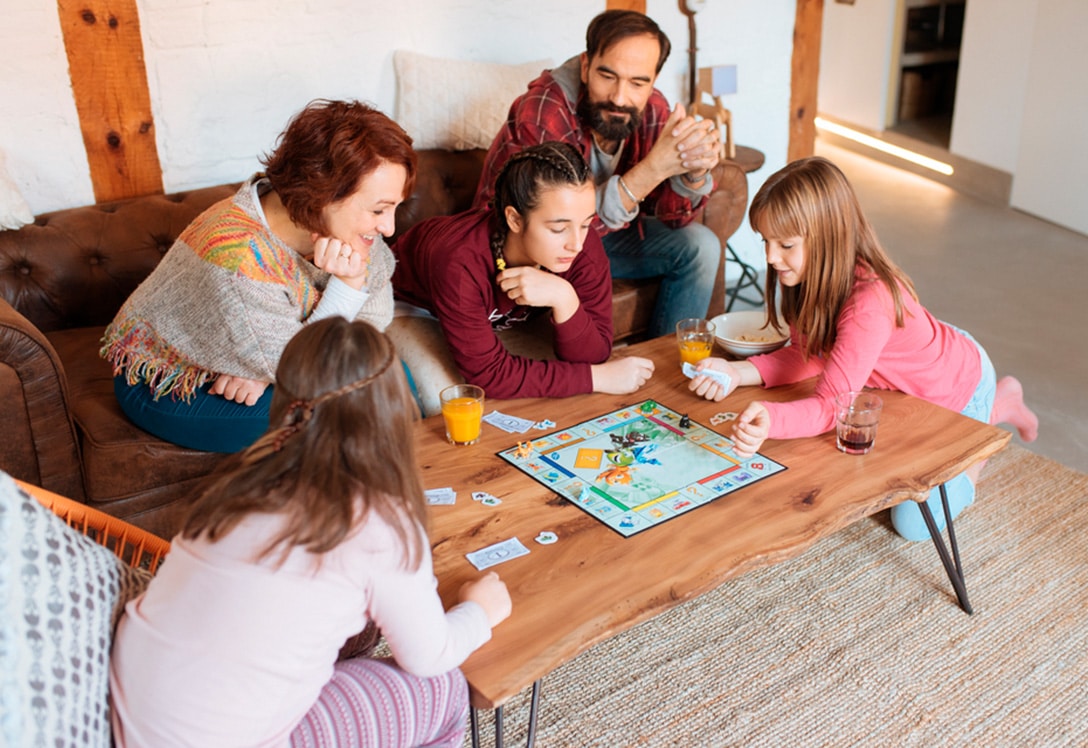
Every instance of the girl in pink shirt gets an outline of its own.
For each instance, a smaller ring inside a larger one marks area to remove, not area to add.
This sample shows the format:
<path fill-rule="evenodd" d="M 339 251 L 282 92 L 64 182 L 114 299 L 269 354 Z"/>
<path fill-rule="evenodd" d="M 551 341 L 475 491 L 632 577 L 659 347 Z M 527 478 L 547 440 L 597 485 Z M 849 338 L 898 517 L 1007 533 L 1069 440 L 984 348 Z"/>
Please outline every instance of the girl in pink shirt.
<path fill-rule="evenodd" d="M 117 746 L 461 746 L 468 707 L 468 688 L 457 666 L 510 614 L 511 602 L 505 586 L 493 572 L 461 587 L 459 604 L 446 612 L 436 590 L 426 526 L 427 512 L 414 453 L 411 396 L 391 342 L 369 324 L 336 316 L 306 326 L 289 341 L 279 361 L 271 409 L 272 428 L 249 448 L 226 459 L 194 503 L 163 567 L 142 596 L 129 603 L 117 630 L 111 655 L 110 686 Z M 394 658 L 339 657 L 346 641 L 375 627 L 383 633 Z"/>
<path fill-rule="evenodd" d="M 998 381 L 986 352 L 969 334 L 934 318 L 919 302 L 911 281 L 883 250 L 846 177 L 830 160 L 814 157 L 793 162 L 770 177 L 753 198 L 749 223 L 763 236 L 767 260 L 767 300 L 770 324 L 779 330 L 784 322 L 790 333 L 789 346 L 736 363 L 711 357 L 699 365 L 728 373 L 733 378 L 727 390 L 707 377 L 696 376 L 688 387 L 708 399 L 721 400 L 739 385 L 775 386 L 818 377 L 812 397 L 783 403 L 755 401 L 735 420 L 732 434 L 738 456 L 751 456 L 767 438 L 792 438 L 818 435 L 834 428 L 834 396 L 866 387 L 901 391 L 989 423 L 1011 422 L 1025 441 L 1035 440 L 1039 421 L 1024 404 L 1021 385 L 1013 376 Z M 930 537 L 916 502 L 905 502 L 893 508 L 890 516 L 896 531 L 911 541 Z M 946 484 L 952 517 L 972 502 L 980 464 Z M 937 488 L 927 500 L 941 530 L 945 522 Z"/>

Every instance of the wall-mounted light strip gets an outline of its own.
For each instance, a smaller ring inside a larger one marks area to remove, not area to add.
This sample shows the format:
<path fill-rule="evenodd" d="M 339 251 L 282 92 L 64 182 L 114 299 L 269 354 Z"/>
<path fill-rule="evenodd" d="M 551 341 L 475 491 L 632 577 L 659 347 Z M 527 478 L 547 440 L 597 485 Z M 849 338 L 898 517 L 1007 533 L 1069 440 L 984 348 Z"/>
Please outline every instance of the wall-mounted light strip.
<path fill-rule="evenodd" d="M 948 176 L 952 175 L 954 170 L 951 165 L 925 156 L 895 145 L 890 144 L 873 137 L 816 116 L 814 124 L 819 128 L 891 155 L 905 160 Z"/>

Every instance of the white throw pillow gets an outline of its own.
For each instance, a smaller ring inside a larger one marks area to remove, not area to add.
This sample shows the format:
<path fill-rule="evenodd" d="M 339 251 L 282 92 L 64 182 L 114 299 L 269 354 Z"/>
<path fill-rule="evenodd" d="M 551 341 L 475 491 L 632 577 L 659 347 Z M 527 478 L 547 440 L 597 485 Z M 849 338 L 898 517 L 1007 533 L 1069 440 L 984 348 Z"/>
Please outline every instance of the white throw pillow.
<path fill-rule="evenodd" d="M 109 657 L 113 631 L 127 601 L 141 593 L 151 576 L 121 563 L 113 553 L 74 530 L 15 484 L 11 477 L 0 471 L 0 705 L 0 746 L 91 746 L 107 748 L 112 744 L 108 702 Z"/>
<path fill-rule="evenodd" d="M 412 138 L 416 149 L 468 150 L 475 148 L 488 148 L 506 119 L 511 104 L 543 70 L 552 68 L 552 61 L 546 59 L 515 65 L 435 58 L 404 50 L 394 52 L 394 65 L 397 81 L 396 119 Z"/>
<path fill-rule="evenodd" d="M 33 222 L 33 216 L 27 203 L 13 180 L 9 175 L 6 169 L 4 153 L 0 150 L 0 230 L 9 229 L 16 229 Z"/>

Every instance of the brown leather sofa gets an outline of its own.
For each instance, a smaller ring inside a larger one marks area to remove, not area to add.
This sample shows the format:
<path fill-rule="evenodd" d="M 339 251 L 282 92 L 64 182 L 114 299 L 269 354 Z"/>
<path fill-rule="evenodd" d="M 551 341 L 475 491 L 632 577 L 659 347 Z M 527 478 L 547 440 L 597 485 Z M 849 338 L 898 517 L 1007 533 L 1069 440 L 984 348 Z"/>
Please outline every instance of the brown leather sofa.
<path fill-rule="evenodd" d="M 156 439 L 129 423 L 115 402 L 110 367 L 97 354 L 102 333 L 123 302 L 156 265 L 186 225 L 209 205 L 232 194 L 238 185 L 224 185 L 175 194 L 154 195 L 42 214 L 34 223 L 14 232 L 0 230 L 0 467 L 14 477 L 87 503 L 166 538 L 175 532 L 184 504 L 196 485 L 222 457 L 186 449 Z M 482 167 L 484 150 L 458 152 L 421 150 L 419 177 L 415 193 L 399 208 L 397 224 L 401 230 L 427 217 L 468 208 Z M 744 173 L 735 164 L 723 163 L 715 172 L 717 188 L 700 219 L 716 230 L 724 243 L 739 224 L 748 199 Z M 614 287 L 614 323 L 616 340 L 636 339 L 644 330 L 657 292 L 657 282 L 615 282 Z M 711 314 L 722 310 L 724 287 L 721 270 Z"/>

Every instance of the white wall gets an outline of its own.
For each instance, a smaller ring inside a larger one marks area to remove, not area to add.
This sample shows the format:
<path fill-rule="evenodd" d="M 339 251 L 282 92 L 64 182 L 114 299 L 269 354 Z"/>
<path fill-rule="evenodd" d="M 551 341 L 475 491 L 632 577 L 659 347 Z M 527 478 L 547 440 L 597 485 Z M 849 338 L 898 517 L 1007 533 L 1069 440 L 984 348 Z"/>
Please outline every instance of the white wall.
<path fill-rule="evenodd" d="M 1088 29 L 1088 5 L 1082 0 L 1038 0 L 1039 14 L 1034 27 L 1034 50 L 1027 81 L 1027 95 L 1024 102 L 1023 135 L 1016 165 L 1011 200 L 1013 206 L 1088 235 L 1088 146 L 1084 143 L 1088 129 L 1088 54 L 1085 50 L 1085 34 Z"/>
<path fill-rule="evenodd" d="M 393 114 L 395 90 L 392 53 L 401 47 L 440 57 L 511 63 L 547 58 L 561 61 L 583 49 L 586 23 L 606 6 L 604 1 L 570 0 L 403 0 L 380 2 L 367 0 L 140 0 L 139 8 L 149 86 L 165 190 L 175 191 L 242 179 L 258 168 L 258 155 L 270 149 L 291 115 L 312 98 L 360 98 Z M 0 0 L 0 101 L 5 102 L 0 124 L 0 149 L 7 153 L 8 170 L 35 213 L 93 203 L 93 192 L 67 70 L 67 62 L 55 3 Z M 795 0 L 732 0 L 710 3 L 699 14 L 699 65 L 738 64 L 739 92 L 727 103 L 733 111 L 738 142 L 765 151 L 768 165 L 750 179 L 753 191 L 768 173 L 784 164 L 788 140 L 790 68 Z M 687 25 L 674 0 L 648 0 L 647 11 L 668 33 L 675 48 L 658 83 L 670 100 L 685 98 Z M 743 228 L 733 243 L 740 253 L 755 260 L 763 254 L 752 233 Z"/>
<path fill-rule="evenodd" d="M 1029 64 L 1033 48 L 1032 35 L 1037 9 L 1037 0 L 968 0 L 966 10 L 950 148 L 952 152 L 1010 173 L 1015 173 L 1022 132 L 1023 101 L 1026 94 Z"/>
<path fill-rule="evenodd" d="M 884 129 L 889 96 L 888 72 L 893 56 L 893 39 L 895 35 L 896 0 L 864 0 L 851 6 L 825 0 L 818 87 L 819 111 L 858 126 L 877 131 Z"/>

